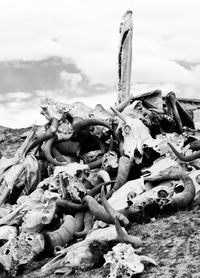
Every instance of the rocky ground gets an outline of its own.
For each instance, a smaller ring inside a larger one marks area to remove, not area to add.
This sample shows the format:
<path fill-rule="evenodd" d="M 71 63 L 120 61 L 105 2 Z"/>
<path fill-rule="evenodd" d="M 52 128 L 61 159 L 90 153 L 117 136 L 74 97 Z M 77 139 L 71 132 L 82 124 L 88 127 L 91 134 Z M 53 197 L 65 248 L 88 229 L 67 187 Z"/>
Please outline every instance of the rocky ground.
<path fill-rule="evenodd" d="M 145 267 L 145 271 L 137 277 L 148 278 L 170 278 L 174 277 L 181 278 L 200 278 L 200 249 L 199 245 L 200 233 L 200 212 L 199 208 L 200 202 L 198 198 L 189 210 L 179 212 L 175 214 L 166 216 L 151 220 L 151 222 L 146 224 L 132 224 L 128 232 L 134 235 L 140 236 L 143 241 L 143 246 L 140 253 L 153 258 L 158 263 L 157 267 L 150 265 Z M 12 157 L 24 139 L 20 137 L 28 130 L 26 129 L 12 129 L 0 127 L 0 152 L 7 157 Z M 24 269 L 22 273 L 18 275 L 18 278 L 33 278 L 40 277 L 40 267 L 48 261 L 48 257 L 42 260 L 33 262 Z M 100 269 L 96 269 L 73 273 L 70 277 L 84 278 L 89 277 L 94 278 L 107 276 L 109 272 L 108 267 L 101 267 Z M 61 276 L 57 275 L 45 276 L 50 278 L 57 277 L 68 277 L 67 275 Z"/>

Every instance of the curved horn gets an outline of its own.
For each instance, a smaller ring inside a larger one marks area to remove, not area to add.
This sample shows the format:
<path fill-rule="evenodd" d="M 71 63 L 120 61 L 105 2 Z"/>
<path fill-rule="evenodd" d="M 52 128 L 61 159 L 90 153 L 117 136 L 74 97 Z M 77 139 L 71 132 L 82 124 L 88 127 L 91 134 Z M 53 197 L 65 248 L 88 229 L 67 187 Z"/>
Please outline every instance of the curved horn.
<path fill-rule="evenodd" d="M 130 95 L 127 99 L 117 105 L 114 106 L 114 109 L 120 112 L 124 110 L 125 107 L 129 104 L 134 101 L 135 97 L 131 96 Z"/>
<path fill-rule="evenodd" d="M 132 165 L 132 161 L 126 156 L 121 156 L 119 159 L 119 163 L 117 176 L 116 178 L 117 182 L 116 183 L 113 187 L 111 191 L 106 195 L 107 199 L 110 198 L 115 191 L 125 184 L 128 178 L 129 172 Z"/>
<path fill-rule="evenodd" d="M 90 213 L 89 211 L 85 213 L 84 222 L 84 228 L 83 230 L 79 232 L 75 232 L 74 234 L 74 238 L 82 238 L 86 236 L 88 232 L 92 229 L 93 223 L 93 217 L 91 213 L 91 211 Z"/>
<path fill-rule="evenodd" d="M 110 176 L 106 170 L 99 170 L 97 174 L 97 177 L 103 180 L 103 182 L 109 182 L 110 180 Z"/>
<path fill-rule="evenodd" d="M 177 125 L 180 132 L 182 133 L 183 131 L 183 127 L 181 119 L 179 114 L 178 111 L 176 104 L 176 97 L 174 93 L 175 92 L 170 92 L 166 97 L 166 103 L 168 103 L 168 110 L 172 110 L 172 111 L 174 118 L 175 121 Z"/>
<path fill-rule="evenodd" d="M 107 127 L 109 129 L 111 129 L 109 125 L 110 124 L 108 124 L 102 120 L 96 119 L 87 119 L 79 121 L 78 122 L 72 125 L 74 131 L 76 132 L 82 129 L 84 129 L 89 126 L 100 125 Z"/>
<path fill-rule="evenodd" d="M 168 144 L 177 157 L 182 161 L 187 162 L 193 161 L 194 160 L 200 158 L 200 151 L 198 151 L 190 155 L 186 156 L 185 156 L 177 151 L 175 147 L 169 142 L 168 143 Z"/>
<path fill-rule="evenodd" d="M 97 185 L 88 192 L 88 195 L 93 196 L 93 197 L 101 191 L 101 187 L 104 186 L 110 185 L 111 184 L 116 183 L 117 180 L 111 180 L 107 182 L 104 182 L 100 184 Z"/>
<path fill-rule="evenodd" d="M 126 118 L 118 111 L 116 109 L 112 107 L 110 107 L 113 112 L 124 122 L 126 123 Z"/>
<path fill-rule="evenodd" d="M 86 195 L 83 200 L 85 201 L 89 208 L 92 214 L 98 219 L 106 223 L 110 224 L 114 224 L 113 218 L 111 218 L 107 212 L 104 207 L 102 207 L 92 196 Z"/>
<path fill-rule="evenodd" d="M 60 227 L 58 230 L 51 232 L 47 232 L 43 233 L 43 234 L 45 241 L 45 246 L 47 250 L 53 251 L 56 246 L 61 246 L 61 247 L 65 245 L 70 241 L 73 236 L 75 229 L 75 221 L 74 217 L 70 215 L 66 215 L 64 218 L 64 222 Z"/>
<path fill-rule="evenodd" d="M 89 170 L 90 169 L 94 169 L 101 166 L 102 162 L 102 158 L 99 158 L 94 161 L 88 163 Z"/>
<path fill-rule="evenodd" d="M 85 211 L 79 211 L 77 212 L 76 212 L 74 216 L 75 220 L 75 225 L 76 223 L 75 228 L 75 232 L 79 232 L 83 230 L 84 226 L 84 223 Z"/>
<path fill-rule="evenodd" d="M 26 156 L 28 152 L 29 152 L 35 147 L 38 145 L 43 143 L 44 141 L 49 139 L 57 132 L 59 123 L 58 119 L 54 118 L 51 119 L 51 124 L 47 131 L 41 135 L 35 140 L 32 143 L 28 148 L 26 151 L 25 156 Z"/>
<path fill-rule="evenodd" d="M 60 162 L 53 158 L 51 152 L 52 147 L 53 143 L 57 140 L 57 136 L 55 134 L 54 136 L 47 140 L 44 145 L 44 154 L 48 162 L 53 164 L 55 166 L 61 166 L 66 165 L 69 163 L 67 162 Z"/>
<path fill-rule="evenodd" d="M 147 256 L 143 255 L 141 255 L 140 258 L 140 262 L 145 264 L 146 263 L 150 263 L 156 266 L 159 265 L 155 262 L 156 261 L 151 258 Z"/>
<path fill-rule="evenodd" d="M 101 200 L 104 207 L 109 215 L 113 220 L 114 223 L 115 219 L 115 218 L 119 219 L 119 221 L 124 225 L 122 226 L 127 226 L 129 223 L 129 221 L 126 216 L 125 216 L 119 212 L 114 209 L 109 203 L 106 198 L 104 187 L 105 186 L 102 186 L 101 191 Z"/>
<path fill-rule="evenodd" d="M 87 205 L 85 204 L 80 204 L 74 203 L 68 200 L 61 199 L 57 199 L 56 202 L 56 207 L 58 207 L 62 212 L 66 214 L 66 213 L 78 211 L 82 211 L 86 209 L 87 207 Z"/>
<path fill-rule="evenodd" d="M 195 188 L 194 184 L 192 180 L 189 176 L 185 175 L 184 175 L 180 177 L 182 180 L 184 184 L 185 188 L 182 192 L 173 198 L 171 202 L 173 206 L 177 209 L 183 209 L 188 207 L 193 201 L 195 197 Z"/>
<path fill-rule="evenodd" d="M 130 244 L 134 247 L 132 248 L 140 248 L 142 246 L 142 242 L 140 238 L 138 237 L 133 236 L 129 235 L 124 231 L 120 225 L 119 219 L 116 216 L 115 221 L 115 226 L 117 234 L 119 238 L 120 242 L 124 242 L 125 243 Z"/>

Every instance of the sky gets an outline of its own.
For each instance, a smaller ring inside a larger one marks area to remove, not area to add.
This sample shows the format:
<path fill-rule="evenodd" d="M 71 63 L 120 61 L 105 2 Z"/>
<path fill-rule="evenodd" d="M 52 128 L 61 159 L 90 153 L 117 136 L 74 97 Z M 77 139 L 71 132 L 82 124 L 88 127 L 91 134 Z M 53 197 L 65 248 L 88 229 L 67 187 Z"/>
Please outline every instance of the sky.
<path fill-rule="evenodd" d="M 119 26 L 122 17 L 127 10 L 133 10 L 133 24 L 131 94 L 136 95 L 160 88 L 164 95 L 172 90 L 180 97 L 197 98 L 200 88 L 200 22 L 199 16 L 200 0 L 77 0 L 0 0 L 0 125 L 15 128 L 27 127 L 35 123 L 42 124 L 46 122 L 40 112 L 40 104 L 43 98 L 49 97 L 56 101 L 71 103 L 75 101 L 81 101 L 93 108 L 97 103 L 101 103 L 106 108 L 114 104 L 116 100 L 118 79 L 117 74 L 117 59 L 119 43 Z"/>

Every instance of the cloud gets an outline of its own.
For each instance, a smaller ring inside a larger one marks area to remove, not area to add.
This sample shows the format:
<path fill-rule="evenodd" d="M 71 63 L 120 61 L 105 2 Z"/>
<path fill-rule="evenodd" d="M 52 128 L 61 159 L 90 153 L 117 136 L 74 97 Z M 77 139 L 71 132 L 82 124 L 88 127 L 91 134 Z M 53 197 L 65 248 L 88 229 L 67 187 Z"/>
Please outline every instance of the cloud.
<path fill-rule="evenodd" d="M 60 76 L 61 80 L 64 82 L 64 86 L 66 90 L 73 91 L 75 92 L 78 87 L 78 86 L 82 80 L 82 76 L 80 74 L 76 73 L 69 73 L 66 71 L 61 71 Z"/>
<path fill-rule="evenodd" d="M 190 71 L 186 69 L 174 61 L 163 58 L 158 56 L 148 55 L 142 54 L 144 55 L 139 55 L 133 59 L 134 63 L 132 76 L 134 81 L 137 83 L 137 82 L 142 83 L 171 83 L 184 84 L 189 82 L 190 78 Z"/>
<path fill-rule="evenodd" d="M 113 86 L 118 83 L 117 82 L 117 65 L 116 61 L 117 59 L 117 55 L 114 60 L 113 57 L 110 53 L 98 52 L 92 52 L 82 56 L 81 58 L 76 61 L 79 66 L 90 79 L 90 82 L 94 84 L 97 83 L 102 83 L 109 86 Z"/>
<path fill-rule="evenodd" d="M 199 0 L 170 0 L 166 1 L 154 0 L 147 1 L 143 0 L 127 0 L 121 1 L 107 0 L 67 0 L 19 0 L 14 7 L 13 0 L 0 0 L 0 42 L 1 46 L 0 59 L 0 90 L 3 97 L 0 103 L 1 113 L 1 119 L 6 116 L 5 125 L 11 125 L 16 122 L 12 113 L 16 113 L 17 124 L 28 123 L 37 117 L 36 113 L 39 109 L 39 102 L 42 97 L 51 97 L 64 102 L 70 102 L 74 100 L 83 99 L 92 104 L 100 101 L 104 102 L 105 98 L 113 103 L 111 96 L 115 99 L 117 84 L 117 59 L 119 43 L 119 25 L 122 16 L 127 9 L 133 10 L 133 46 L 132 85 L 131 90 L 133 94 L 142 93 L 150 90 L 161 89 L 166 93 L 172 90 L 180 96 L 187 97 L 198 97 L 200 86 L 199 76 L 200 70 L 200 39 L 198 35 L 200 31 L 199 18 Z M 19 120 L 19 115 L 23 118 Z"/>

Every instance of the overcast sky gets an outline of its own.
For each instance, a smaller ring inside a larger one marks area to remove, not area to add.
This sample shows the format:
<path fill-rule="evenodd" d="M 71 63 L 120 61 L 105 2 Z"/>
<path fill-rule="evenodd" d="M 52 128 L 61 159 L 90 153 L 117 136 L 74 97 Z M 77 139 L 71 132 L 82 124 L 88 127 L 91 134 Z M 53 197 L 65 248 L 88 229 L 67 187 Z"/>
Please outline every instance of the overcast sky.
<path fill-rule="evenodd" d="M 93 107 L 100 101 L 106 107 L 114 104 L 116 99 L 117 77 L 117 60 L 119 40 L 119 24 L 124 13 L 130 8 L 133 12 L 133 49 L 131 93 L 135 94 L 144 93 L 153 89 L 161 89 L 165 95 L 168 91 L 174 91 L 178 96 L 198 98 L 200 86 L 200 21 L 199 16 L 200 4 L 199 0 L 74 0 L 0 0 L 0 125 L 12 127 L 23 127 L 31 125 L 35 122 L 39 124 L 43 122 L 39 105 L 42 97 L 48 97 L 67 103 L 80 100 Z M 56 57 L 60 58 L 56 62 L 50 58 Z M 51 77 L 41 67 L 51 73 Z M 46 61 L 45 67 L 41 62 Z"/>

